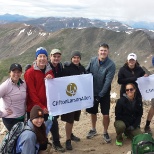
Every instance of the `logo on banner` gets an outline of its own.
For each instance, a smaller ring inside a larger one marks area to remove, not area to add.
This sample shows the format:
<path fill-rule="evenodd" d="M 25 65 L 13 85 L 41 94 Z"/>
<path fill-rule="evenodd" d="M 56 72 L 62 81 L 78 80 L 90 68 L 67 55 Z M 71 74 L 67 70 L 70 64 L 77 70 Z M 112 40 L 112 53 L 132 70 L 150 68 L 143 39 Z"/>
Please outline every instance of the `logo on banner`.
<path fill-rule="evenodd" d="M 67 86 L 66 93 L 68 96 L 74 96 L 75 95 L 77 91 L 77 87 L 75 83 L 71 83 Z"/>

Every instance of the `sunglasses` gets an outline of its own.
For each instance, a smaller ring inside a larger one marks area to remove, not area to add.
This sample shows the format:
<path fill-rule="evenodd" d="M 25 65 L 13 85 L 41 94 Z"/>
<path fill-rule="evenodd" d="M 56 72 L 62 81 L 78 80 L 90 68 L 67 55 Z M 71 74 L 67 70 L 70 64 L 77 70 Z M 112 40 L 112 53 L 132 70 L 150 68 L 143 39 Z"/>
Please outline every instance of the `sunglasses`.
<path fill-rule="evenodd" d="M 133 89 L 135 88 L 129 88 L 131 89 L 126 89 L 126 92 L 131 91 L 135 90 Z"/>

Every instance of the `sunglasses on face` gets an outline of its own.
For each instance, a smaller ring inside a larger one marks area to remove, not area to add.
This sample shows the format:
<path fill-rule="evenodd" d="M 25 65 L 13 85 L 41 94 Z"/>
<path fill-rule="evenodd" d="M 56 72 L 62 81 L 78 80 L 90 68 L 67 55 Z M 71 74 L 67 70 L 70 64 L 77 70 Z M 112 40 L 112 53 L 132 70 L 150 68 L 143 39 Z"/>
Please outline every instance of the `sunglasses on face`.
<path fill-rule="evenodd" d="M 131 89 L 126 89 L 126 92 L 131 91 L 135 90 L 133 89 L 135 88 L 129 88 Z"/>

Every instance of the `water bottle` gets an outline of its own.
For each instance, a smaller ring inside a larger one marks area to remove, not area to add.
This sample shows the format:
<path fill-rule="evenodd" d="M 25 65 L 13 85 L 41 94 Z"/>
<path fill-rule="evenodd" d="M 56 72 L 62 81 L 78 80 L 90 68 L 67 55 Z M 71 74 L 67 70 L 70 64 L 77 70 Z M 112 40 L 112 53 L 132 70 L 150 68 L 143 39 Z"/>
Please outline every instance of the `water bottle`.
<path fill-rule="evenodd" d="M 48 119 L 45 123 L 46 129 L 46 135 L 48 135 L 48 133 L 49 133 L 52 126 L 53 121 L 52 123 L 53 118 L 50 114 L 48 117 Z"/>

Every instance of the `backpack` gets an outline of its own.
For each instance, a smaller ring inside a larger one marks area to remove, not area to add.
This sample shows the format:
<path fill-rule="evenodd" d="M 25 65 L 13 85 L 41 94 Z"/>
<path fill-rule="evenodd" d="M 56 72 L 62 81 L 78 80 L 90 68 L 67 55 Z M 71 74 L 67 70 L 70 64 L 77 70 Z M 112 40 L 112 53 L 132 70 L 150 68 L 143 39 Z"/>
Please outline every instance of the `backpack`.
<path fill-rule="evenodd" d="M 24 122 L 19 122 L 13 126 L 11 130 L 7 133 L 2 142 L 0 148 L 0 154 L 11 154 L 16 153 L 16 148 L 17 140 L 20 135 L 23 131 L 28 130 L 32 131 L 32 130 L 27 124 L 26 126 Z"/>
<path fill-rule="evenodd" d="M 146 134 L 140 134 L 136 136 L 135 135 L 132 141 L 132 154 L 154 154 L 154 139 L 153 139 L 151 134 L 150 134 L 144 133 Z"/>

